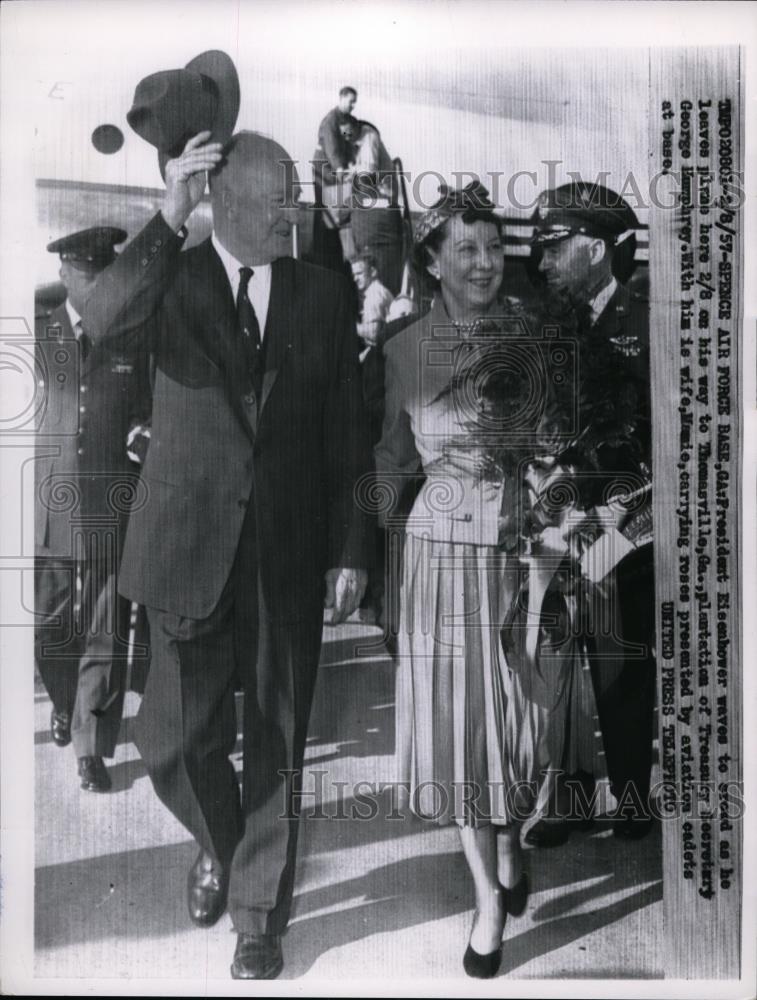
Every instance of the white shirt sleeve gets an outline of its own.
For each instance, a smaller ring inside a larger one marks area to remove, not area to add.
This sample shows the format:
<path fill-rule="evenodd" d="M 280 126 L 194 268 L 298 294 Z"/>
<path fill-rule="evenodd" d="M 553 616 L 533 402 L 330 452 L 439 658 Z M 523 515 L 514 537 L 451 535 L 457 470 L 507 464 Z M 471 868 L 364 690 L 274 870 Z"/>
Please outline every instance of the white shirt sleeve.
<path fill-rule="evenodd" d="M 374 280 L 365 291 L 362 313 L 362 322 L 384 321 L 393 299 L 391 292 L 377 280 Z"/>

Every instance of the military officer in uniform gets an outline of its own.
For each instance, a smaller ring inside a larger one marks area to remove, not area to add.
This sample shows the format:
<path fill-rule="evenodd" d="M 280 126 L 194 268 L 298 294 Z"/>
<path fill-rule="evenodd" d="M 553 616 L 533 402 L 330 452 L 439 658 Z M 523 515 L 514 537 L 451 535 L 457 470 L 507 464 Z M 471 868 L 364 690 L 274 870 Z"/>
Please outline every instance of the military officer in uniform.
<path fill-rule="evenodd" d="M 147 357 L 130 356 L 91 340 L 81 321 L 82 309 L 101 272 L 116 258 L 114 247 L 128 237 L 122 229 L 97 226 L 49 243 L 46 250 L 61 255 L 60 278 L 68 295 L 61 306 L 36 320 L 37 359 L 44 400 L 40 410 L 35 468 L 35 654 L 40 675 L 52 702 L 51 729 L 53 742 L 60 747 L 73 743 L 83 790 L 106 792 L 112 783 L 102 758 L 114 755 L 122 711 L 130 605 L 116 593 L 116 574 L 129 508 L 140 496 L 139 468 L 127 458 L 127 435 L 149 416 L 150 400 Z"/>
<path fill-rule="evenodd" d="M 626 839 L 638 839 L 650 831 L 649 798 L 655 692 L 654 628 L 654 581 L 651 536 L 651 467 L 648 302 L 635 298 L 625 284 L 633 271 L 638 219 L 630 206 L 619 194 L 598 184 L 572 182 L 541 194 L 536 214 L 531 263 L 545 281 L 548 310 L 573 332 L 578 340 L 582 427 L 589 418 L 606 426 L 591 470 L 579 470 L 579 484 L 584 508 L 606 503 L 609 493 L 638 494 L 643 501 L 626 520 L 622 532 L 650 540 L 629 553 L 610 574 L 616 593 L 614 635 L 586 638 L 611 790 L 620 805 L 613 825 L 614 835 Z M 567 839 L 569 824 L 540 822 L 525 837 L 538 846 L 551 846 Z M 597 417 L 600 396 L 606 403 L 604 416 Z"/>

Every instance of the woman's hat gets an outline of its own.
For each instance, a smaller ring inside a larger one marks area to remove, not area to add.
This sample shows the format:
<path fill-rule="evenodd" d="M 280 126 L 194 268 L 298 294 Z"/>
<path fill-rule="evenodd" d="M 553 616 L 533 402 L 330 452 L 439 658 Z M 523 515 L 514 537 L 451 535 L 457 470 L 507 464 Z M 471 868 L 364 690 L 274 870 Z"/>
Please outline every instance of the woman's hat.
<path fill-rule="evenodd" d="M 161 176 L 165 178 L 165 165 L 168 160 L 180 155 L 188 139 L 202 131 L 211 131 L 210 141 L 226 144 L 233 134 L 240 106 L 240 90 L 237 72 L 233 62 L 226 52 L 211 50 L 198 55 L 182 69 L 159 71 L 141 80 L 136 88 L 132 105 L 127 115 L 127 120 L 134 131 L 157 149 Z"/>
<path fill-rule="evenodd" d="M 476 180 L 462 188 L 454 189 L 443 184 L 439 186 L 440 197 L 436 204 L 424 213 L 416 224 L 414 232 L 414 242 L 417 247 L 421 246 L 433 232 L 445 223 L 455 214 L 469 212 L 492 213 L 495 208 L 487 189 L 481 182 Z"/>

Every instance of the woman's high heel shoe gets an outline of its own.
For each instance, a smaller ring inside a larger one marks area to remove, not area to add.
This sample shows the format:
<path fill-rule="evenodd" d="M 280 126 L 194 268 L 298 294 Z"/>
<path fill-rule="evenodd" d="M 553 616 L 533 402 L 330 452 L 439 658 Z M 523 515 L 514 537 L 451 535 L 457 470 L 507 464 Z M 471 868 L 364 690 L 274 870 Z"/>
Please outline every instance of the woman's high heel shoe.
<path fill-rule="evenodd" d="M 503 903 L 506 913 L 514 917 L 518 917 L 525 911 L 528 899 L 529 891 L 529 884 L 528 877 L 525 871 L 524 871 L 515 886 L 509 889 L 501 885 Z"/>
<path fill-rule="evenodd" d="M 504 901 L 505 892 L 500 891 L 500 895 L 503 899 L 503 911 L 502 927 L 500 931 L 500 943 L 493 951 L 483 954 L 476 951 L 469 942 L 463 958 L 463 967 L 468 976 L 482 979 L 494 977 L 499 969 L 501 961 L 501 939 L 507 914 L 507 910 Z M 477 910 L 471 934 L 472 937 L 478 915 Z"/>
<path fill-rule="evenodd" d="M 491 952 L 484 955 L 477 953 L 469 943 L 463 958 L 463 967 L 468 976 L 484 979 L 494 977 L 499 969 L 501 961 L 501 945 Z"/>

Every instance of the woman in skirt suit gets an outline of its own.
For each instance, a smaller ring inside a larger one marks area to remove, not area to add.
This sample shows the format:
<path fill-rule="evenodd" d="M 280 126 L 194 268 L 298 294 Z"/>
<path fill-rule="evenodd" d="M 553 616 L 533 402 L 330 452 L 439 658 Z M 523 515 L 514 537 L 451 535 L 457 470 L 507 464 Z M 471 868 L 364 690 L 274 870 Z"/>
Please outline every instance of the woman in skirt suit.
<path fill-rule="evenodd" d="M 502 936 L 507 914 L 518 915 L 525 909 L 528 887 L 521 853 L 519 824 L 534 807 L 543 714 L 529 695 L 529 677 L 518 673 L 505 659 L 498 633 L 518 586 L 517 565 L 499 546 L 503 507 L 518 492 L 491 471 L 492 447 L 502 447 L 501 435 L 482 410 L 477 393 L 479 344 L 495 333 L 504 308 L 499 299 L 505 261 L 500 222 L 484 188 L 473 184 L 461 190 L 445 191 L 440 202 L 422 217 L 416 229 L 416 252 L 436 291 L 430 312 L 386 343 L 386 406 L 382 437 L 376 448 L 376 465 L 386 527 L 390 527 L 404 484 L 423 472 L 425 480 L 405 526 L 398 643 L 397 706 L 397 760 L 411 811 L 439 823 L 456 822 L 475 888 L 476 911 L 463 965 L 469 976 L 492 977 L 499 968 Z"/>

